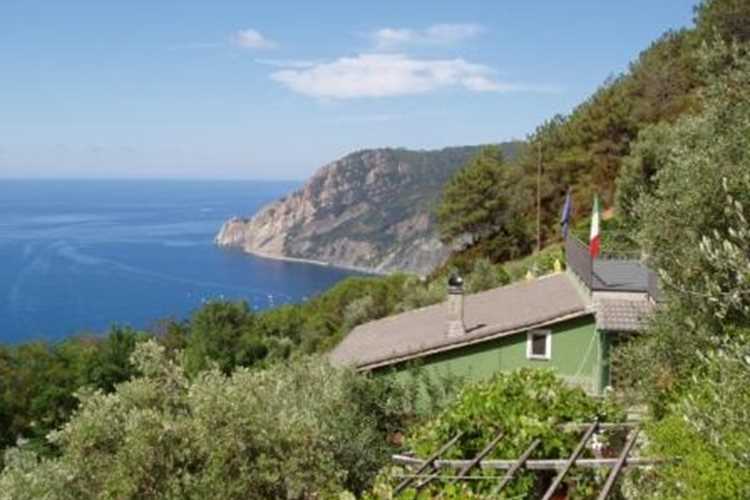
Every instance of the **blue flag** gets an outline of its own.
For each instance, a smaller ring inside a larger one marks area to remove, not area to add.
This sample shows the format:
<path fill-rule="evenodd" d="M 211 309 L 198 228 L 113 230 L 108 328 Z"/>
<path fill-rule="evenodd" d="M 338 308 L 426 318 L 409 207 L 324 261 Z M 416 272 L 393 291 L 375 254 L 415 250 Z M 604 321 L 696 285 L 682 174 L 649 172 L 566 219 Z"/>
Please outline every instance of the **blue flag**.
<path fill-rule="evenodd" d="M 568 232 L 572 209 L 571 192 L 568 188 L 562 212 L 561 219 L 561 224 L 563 239 L 567 239 Z"/>

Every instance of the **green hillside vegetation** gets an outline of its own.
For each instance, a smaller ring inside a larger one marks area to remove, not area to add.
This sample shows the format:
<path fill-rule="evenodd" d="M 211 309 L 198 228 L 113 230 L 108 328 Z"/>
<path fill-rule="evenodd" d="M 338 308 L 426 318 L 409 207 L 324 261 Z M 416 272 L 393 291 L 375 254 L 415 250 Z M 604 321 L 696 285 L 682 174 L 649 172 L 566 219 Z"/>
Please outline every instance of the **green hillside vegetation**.
<path fill-rule="evenodd" d="M 598 192 L 606 206 L 620 205 L 626 210 L 628 197 L 617 197 L 618 192 L 627 193 L 631 188 L 626 180 L 617 181 L 622 170 L 639 171 L 642 178 L 648 178 L 652 172 L 651 158 L 636 154 L 638 165 L 627 164 L 627 159 L 637 146 L 640 134 L 658 134 L 653 125 L 668 126 L 683 116 L 700 114 L 705 104 L 704 91 L 711 75 L 724 72 L 729 68 L 726 60 L 716 61 L 710 71 L 703 67 L 700 48 L 717 40 L 744 42 L 749 41 L 750 6 L 743 0 L 701 2 L 695 9 L 696 28 L 667 32 L 639 55 L 626 73 L 611 77 L 589 98 L 566 116 L 558 115 L 544 122 L 528 138 L 516 161 L 506 162 L 497 156 L 494 163 L 507 171 L 489 191 L 486 183 L 471 183 L 463 181 L 480 176 L 489 169 L 487 157 L 473 161 L 449 183 L 440 210 L 442 235 L 448 240 L 455 240 L 457 224 L 468 215 L 458 207 L 455 200 L 468 199 L 481 200 L 471 218 L 479 216 L 484 208 L 498 208 L 490 212 L 492 231 L 485 225 L 477 229 L 464 226 L 470 243 L 482 246 L 481 253 L 497 260 L 526 253 L 536 245 L 537 197 L 537 178 L 540 149 L 543 168 L 541 179 L 541 233 L 543 246 L 560 239 L 559 218 L 565 194 L 571 187 L 575 221 L 585 219 L 591 211 L 593 194 Z M 488 194 L 503 195 L 503 201 L 487 199 Z M 506 179 L 513 179 L 510 189 Z"/>
<path fill-rule="evenodd" d="M 305 303 L 259 312 L 242 303 L 210 302 L 184 321 L 166 320 L 147 333 L 116 327 L 102 337 L 77 337 L 55 344 L 36 343 L 0 348 L 0 446 L 7 448 L 0 477 L 0 498 L 204 498 L 328 497 L 390 488 L 388 455 L 405 444 L 425 452 L 454 432 L 488 420 L 523 425 L 526 431 L 546 436 L 552 422 L 588 419 L 595 413 L 619 418 L 616 409 L 588 399 L 548 374 L 514 373 L 462 390 L 453 400 L 457 381 L 444 380 L 430 391 L 433 401 L 424 412 L 411 404 L 421 382 L 418 368 L 409 386 L 333 368 L 309 355 L 324 352 L 360 323 L 443 300 L 447 276 L 456 270 L 464 275 L 470 293 L 550 271 L 562 257 L 558 225 L 563 196 L 572 186 L 576 212 L 573 233 L 586 239 L 588 210 L 595 191 L 617 215 L 603 224 L 605 252 L 642 251 L 663 277 L 665 300 L 645 331 L 617 353 L 614 362 L 625 366 L 621 398 L 649 408 L 645 454 L 681 459 L 661 467 L 628 473 L 622 480 L 633 498 L 750 498 L 750 454 L 750 132 L 750 3 L 745 0 L 706 0 L 696 7 L 696 28 L 667 33 L 639 56 L 627 73 L 611 79 L 568 116 L 553 118 L 538 128 L 516 159 L 491 148 L 481 152 L 446 185 L 441 208 L 435 207 L 446 239 L 466 246 L 426 279 L 405 275 L 350 278 Z M 545 250 L 529 255 L 535 245 L 537 145 L 542 144 L 542 233 Z M 471 490 L 429 492 L 459 499 L 481 494 L 487 485 L 479 483 Z M 489 431 L 479 428 L 459 450 L 469 454 Z M 536 399 L 541 390 L 557 395 L 548 415 Z M 534 490 L 533 480 L 526 479 L 515 486 L 521 495 Z M 582 488 L 574 498 L 590 498 L 592 491 Z"/>

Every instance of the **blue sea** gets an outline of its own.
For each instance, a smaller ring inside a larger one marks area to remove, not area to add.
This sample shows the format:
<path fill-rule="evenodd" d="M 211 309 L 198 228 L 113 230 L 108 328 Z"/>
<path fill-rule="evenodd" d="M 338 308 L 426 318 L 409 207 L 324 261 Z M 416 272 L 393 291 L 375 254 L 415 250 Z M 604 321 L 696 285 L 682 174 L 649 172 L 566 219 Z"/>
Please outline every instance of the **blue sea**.
<path fill-rule="evenodd" d="M 297 187 L 293 182 L 106 180 L 0 180 L 0 343 L 16 343 L 36 339 L 57 340 L 78 333 L 101 333 L 114 324 L 145 328 L 166 317 L 184 318 L 206 301 L 213 299 L 246 300 L 255 310 L 303 301 L 353 273 L 330 267 L 265 259 L 214 246 L 213 239 L 224 220 L 234 215 L 250 215 L 266 203 Z"/>

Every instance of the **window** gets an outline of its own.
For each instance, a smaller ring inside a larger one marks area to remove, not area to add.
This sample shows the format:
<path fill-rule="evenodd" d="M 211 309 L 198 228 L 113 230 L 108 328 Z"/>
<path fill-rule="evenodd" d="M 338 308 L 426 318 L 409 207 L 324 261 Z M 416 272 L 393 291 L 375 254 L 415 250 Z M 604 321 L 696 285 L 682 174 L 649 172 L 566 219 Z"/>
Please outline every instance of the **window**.
<path fill-rule="evenodd" d="M 528 359 L 550 360 L 551 356 L 551 330 L 533 330 L 528 332 L 527 337 L 527 355 Z"/>

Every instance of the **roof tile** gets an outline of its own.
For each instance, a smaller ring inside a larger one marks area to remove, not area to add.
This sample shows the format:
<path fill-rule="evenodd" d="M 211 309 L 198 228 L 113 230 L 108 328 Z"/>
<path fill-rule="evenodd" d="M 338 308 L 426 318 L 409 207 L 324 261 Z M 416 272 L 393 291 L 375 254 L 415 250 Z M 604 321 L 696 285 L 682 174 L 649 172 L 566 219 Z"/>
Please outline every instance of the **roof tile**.
<path fill-rule="evenodd" d="M 654 305 L 647 297 L 640 297 L 636 298 L 595 298 L 596 320 L 597 329 L 610 331 L 633 332 L 642 330 L 645 324 L 645 317 L 652 312 Z"/>

